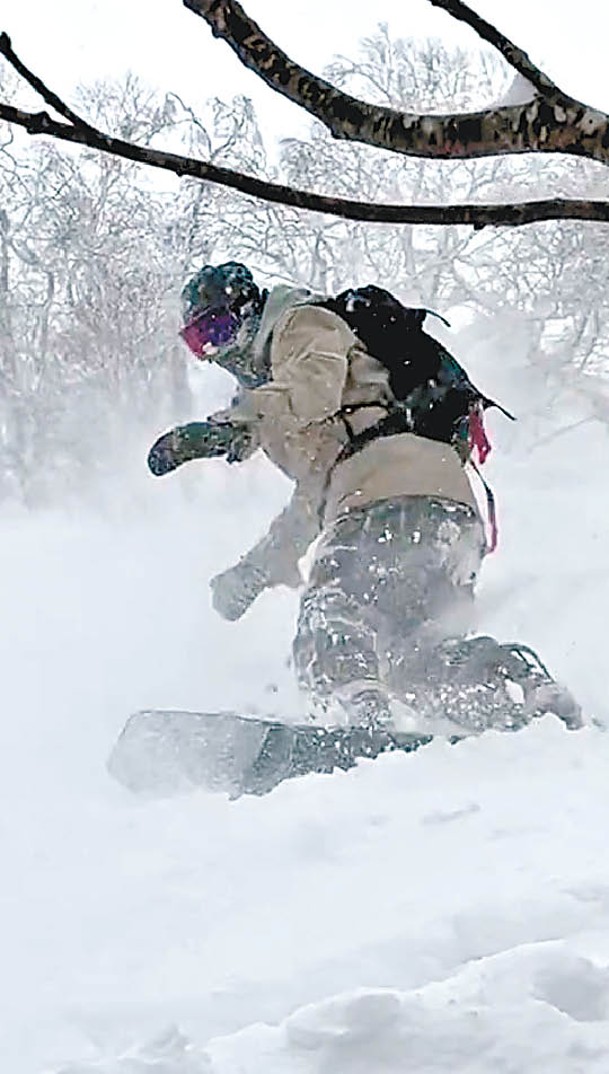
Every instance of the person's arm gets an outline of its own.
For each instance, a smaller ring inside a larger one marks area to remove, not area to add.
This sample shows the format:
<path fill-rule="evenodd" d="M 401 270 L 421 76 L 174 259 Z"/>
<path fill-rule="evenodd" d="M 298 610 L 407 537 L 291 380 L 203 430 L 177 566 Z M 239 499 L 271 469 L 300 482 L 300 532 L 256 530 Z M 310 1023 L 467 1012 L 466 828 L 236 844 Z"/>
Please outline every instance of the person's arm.
<path fill-rule="evenodd" d="M 296 308 L 280 320 L 273 333 L 271 348 L 272 379 L 265 385 L 248 393 L 246 406 L 255 424 L 260 423 L 262 447 L 267 439 L 281 437 L 287 445 L 293 437 L 296 452 L 307 452 L 307 445 L 300 442 L 300 433 L 308 427 L 326 422 L 340 412 L 349 366 L 348 358 L 354 339 L 349 327 L 330 311 L 312 305 Z M 289 505 L 273 523 L 267 535 L 233 567 L 211 581 L 215 609 L 227 619 L 238 619 L 264 589 L 280 584 L 296 586 L 302 583 L 297 563 L 320 531 L 319 506 L 326 469 L 316 470 L 315 460 L 298 459 L 298 470 L 309 470 L 306 479 L 298 484 Z"/>
<path fill-rule="evenodd" d="M 273 521 L 266 535 L 232 567 L 212 579 L 211 583 L 213 607 L 226 619 L 233 621 L 241 617 L 250 606 L 264 590 L 282 584 L 295 588 L 302 584 L 298 562 L 321 530 L 316 500 L 297 486 L 288 505 Z"/>
<path fill-rule="evenodd" d="M 327 421 L 341 410 L 349 365 L 348 354 L 354 342 L 354 337 L 347 325 L 335 314 L 318 306 L 311 305 L 299 307 L 287 314 L 274 330 L 271 351 L 272 380 L 249 393 L 249 404 L 260 419 L 300 427 Z"/>
<path fill-rule="evenodd" d="M 174 427 L 155 441 L 148 454 L 148 467 L 155 476 L 163 476 L 173 471 L 186 462 L 198 459 L 224 457 L 229 463 L 243 461 L 254 453 L 258 446 L 255 424 L 244 412 L 240 400 L 236 399 L 230 407 L 211 415 L 203 421 L 189 423 Z"/>

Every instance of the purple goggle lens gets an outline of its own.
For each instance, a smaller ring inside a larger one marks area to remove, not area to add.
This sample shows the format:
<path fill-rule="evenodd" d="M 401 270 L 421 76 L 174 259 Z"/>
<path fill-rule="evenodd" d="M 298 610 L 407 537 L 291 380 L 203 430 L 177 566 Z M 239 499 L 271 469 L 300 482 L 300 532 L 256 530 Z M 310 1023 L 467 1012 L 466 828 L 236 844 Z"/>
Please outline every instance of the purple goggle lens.
<path fill-rule="evenodd" d="M 180 335 L 194 355 L 199 358 L 205 358 L 207 351 L 211 348 L 220 348 L 235 339 L 240 326 L 240 320 L 234 313 L 228 310 L 220 311 L 206 311 L 198 315 L 180 331 Z"/>

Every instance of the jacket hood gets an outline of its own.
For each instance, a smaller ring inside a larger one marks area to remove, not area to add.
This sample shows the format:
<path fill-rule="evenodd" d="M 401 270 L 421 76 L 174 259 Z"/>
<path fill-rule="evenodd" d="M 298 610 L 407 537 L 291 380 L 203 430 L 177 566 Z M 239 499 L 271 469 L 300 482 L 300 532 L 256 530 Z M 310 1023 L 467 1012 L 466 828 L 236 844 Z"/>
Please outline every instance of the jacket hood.
<path fill-rule="evenodd" d="M 322 300 L 324 296 L 313 292 L 305 288 L 298 288 L 288 285 L 278 285 L 271 290 L 265 302 L 257 332 L 252 345 L 254 363 L 254 367 L 259 370 L 270 367 L 270 342 L 273 331 L 280 318 L 289 310 L 296 306 Z"/>

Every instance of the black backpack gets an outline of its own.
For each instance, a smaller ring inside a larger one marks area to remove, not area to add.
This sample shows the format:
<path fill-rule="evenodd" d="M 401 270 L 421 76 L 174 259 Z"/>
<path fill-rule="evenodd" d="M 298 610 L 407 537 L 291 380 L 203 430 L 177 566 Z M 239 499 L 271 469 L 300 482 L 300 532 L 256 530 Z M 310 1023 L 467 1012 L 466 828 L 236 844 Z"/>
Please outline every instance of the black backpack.
<path fill-rule="evenodd" d="M 388 291 L 374 285 L 359 288 L 351 288 L 321 304 L 342 318 L 363 343 L 369 353 L 389 371 L 389 384 L 396 399 L 401 404 L 392 424 L 393 431 L 397 431 L 396 422 L 401 429 L 432 439 L 455 444 L 468 438 L 471 412 L 499 405 L 485 396 L 473 385 L 464 369 L 439 342 L 422 329 L 429 309 L 406 307 Z M 499 407 L 509 418 L 513 417 Z"/>

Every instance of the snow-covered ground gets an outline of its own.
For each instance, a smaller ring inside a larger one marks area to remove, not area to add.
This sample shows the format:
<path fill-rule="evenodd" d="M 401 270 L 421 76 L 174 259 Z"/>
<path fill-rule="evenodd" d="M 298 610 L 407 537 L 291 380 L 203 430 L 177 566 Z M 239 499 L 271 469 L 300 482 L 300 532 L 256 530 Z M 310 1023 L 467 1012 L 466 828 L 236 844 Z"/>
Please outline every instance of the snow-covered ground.
<path fill-rule="evenodd" d="M 214 462 L 158 483 L 137 462 L 112 512 L 4 513 L 0 523 L 2 718 L 0 725 L 0 1071 L 15 1074 L 440 1074 L 545 1074 L 605 1074 L 609 1067 L 609 736 L 595 726 L 570 734 L 551 718 L 516 735 L 489 735 L 451 747 L 439 742 L 414 755 L 390 755 L 348 772 L 291 781 L 264 798 L 232 801 L 199 793 L 159 802 L 131 797 L 107 777 L 104 761 L 129 711 L 147 706 L 224 707 L 296 712 L 296 696 L 286 662 L 298 598 L 288 591 L 265 595 L 240 624 L 225 624 L 210 610 L 207 579 L 245 550 L 286 495 L 286 485 L 259 459 L 239 469 Z M 500 501 L 501 551 L 486 564 L 479 595 L 480 628 L 532 643 L 600 721 L 608 721 L 606 631 L 609 590 L 609 511 L 603 489 L 609 467 L 609 435 L 573 399 L 554 400 L 503 355 L 493 368 L 482 348 L 469 364 L 488 390 L 521 415 L 516 427 L 495 414 L 490 423 L 497 450 L 485 467 Z"/>

